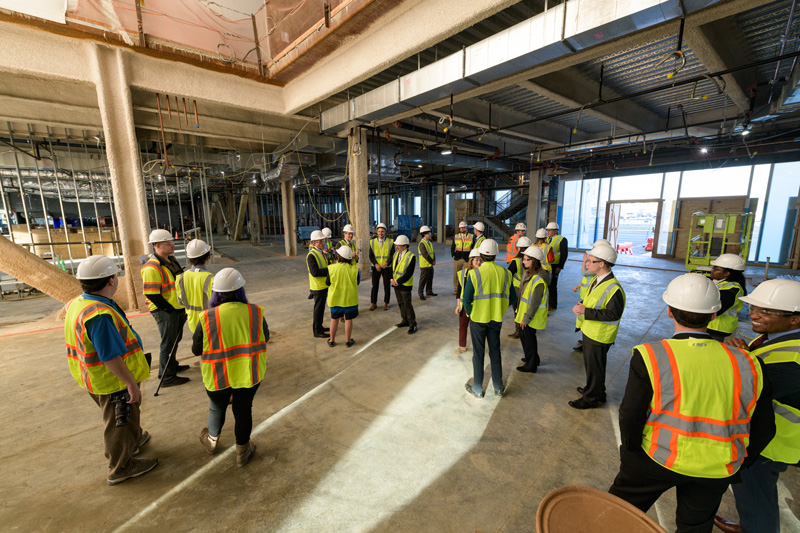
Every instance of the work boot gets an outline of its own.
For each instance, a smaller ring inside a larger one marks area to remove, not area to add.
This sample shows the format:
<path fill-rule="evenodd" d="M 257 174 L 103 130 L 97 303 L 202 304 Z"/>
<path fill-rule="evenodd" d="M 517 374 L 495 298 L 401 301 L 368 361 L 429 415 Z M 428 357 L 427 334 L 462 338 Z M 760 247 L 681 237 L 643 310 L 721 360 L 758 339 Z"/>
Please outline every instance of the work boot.
<path fill-rule="evenodd" d="M 121 473 L 108 477 L 107 483 L 112 486 L 123 482 L 129 479 L 143 475 L 152 470 L 157 466 L 158 462 L 157 458 L 149 459 L 139 459 L 131 458 L 126 468 Z"/>
<path fill-rule="evenodd" d="M 245 445 L 236 445 L 236 462 L 238 467 L 242 467 L 246 465 L 251 457 L 255 453 L 256 446 L 251 440 Z"/>
<path fill-rule="evenodd" d="M 209 435 L 208 428 L 204 428 L 201 432 L 199 437 L 200 441 L 203 445 L 209 455 L 213 455 L 216 451 L 217 446 L 219 437 L 213 437 Z"/>
<path fill-rule="evenodd" d="M 518 324 L 515 324 L 515 331 L 511 334 L 507 335 L 511 338 L 519 338 L 520 336 L 520 328 Z"/>

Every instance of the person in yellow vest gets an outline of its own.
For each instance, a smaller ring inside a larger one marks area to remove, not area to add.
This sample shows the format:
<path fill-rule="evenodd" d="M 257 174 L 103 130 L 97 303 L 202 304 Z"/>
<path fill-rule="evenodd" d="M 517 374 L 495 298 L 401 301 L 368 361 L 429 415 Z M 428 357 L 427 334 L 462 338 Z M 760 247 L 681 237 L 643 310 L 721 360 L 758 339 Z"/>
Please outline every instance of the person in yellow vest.
<path fill-rule="evenodd" d="M 492 239 L 485 239 L 479 250 L 483 264 L 471 271 L 465 284 L 461 302 L 470 320 L 470 330 L 473 347 L 473 382 L 464 384 L 467 393 L 476 398 L 484 398 L 483 386 L 485 351 L 488 342 L 493 387 L 496 395 L 501 396 L 505 393 L 505 386 L 502 379 L 502 365 L 500 345 L 500 333 L 503 316 L 510 305 L 514 305 L 516 301 L 516 292 L 513 287 L 510 272 L 495 262 L 498 251 L 497 243 Z"/>
<path fill-rule="evenodd" d="M 458 296 L 458 275 L 465 265 L 469 258 L 469 254 L 474 246 L 474 238 L 473 234 L 467 232 L 468 227 L 467 222 L 463 221 L 459 223 L 459 228 L 458 232 L 454 237 L 451 247 L 451 256 L 453 259 L 453 277 L 454 295 Z"/>
<path fill-rule="evenodd" d="M 547 231 L 543 228 L 539 228 L 535 234 L 535 239 L 533 243 L 534 246 L 538 247 L 542 250 L 545 257 L 542 263 L 542 268 L 549 273 L 552 272 L 552 268 L 547 259 Z"/>
<path fill-rule="evenodd" d="M 170 387 L 184 384 L 191 380 L 186 377 L 178 376 L 177 373 L 189 369 L 189 365 L 179 365 L 176 356 L 179 342 L 182 338 L 184 325 L 187 319 L 185 308 L 178 302 L 175 281 L 176 277 L 184 270 L 173 256 L 175 245 L 172 235 L 166 230 L 158 229 L 150 232 L 149 243 L 153 245 L 154 252 L 142 267 L 143 291 L 148 301 L 150 313 L 154 317 L 161 338 L 159 354 L 159 378 L 162 378 L 162 387 Z"/>
<path fill-rule="evenodd" d="M 408 327 L 408 334 L 413 334 L 417 332 L 417 323 L 415 314 L 411 300 L 411 292 L 413 288 L 413 276 L 416 265 L 416 259 L 413 253 L 409 252 L 409 239 L 404 235 L 399 235 L 395 241 L 396 252 L 393 260 L 391 285 L 395 287 L 395 294 L 401 314 L 401 322 L 395 325 L 398 327 Z"/>
<path fill-rule="evenodd" d="M 384 290 L 384 311 L 388 310 L 390 298 L 390 289 L 392 273 L 391 268 L 395 251 L 394 240 L 387 236 L 387 226 L 383 223 L 379 223 L 376 228 L 376 236 L 370 240 L 369 258 L 371 265 L 372 288 L 371 293 L 371 305 L 369 309 L 371 311 L 375 310 L 377 306 L 378 291 L 382 279 Z"/>
<path fill-rule="evenodd" d="M 470 252 L 469 261 L 459 274 L 459 280 L 457 304 L 455 312 L 459 317 L 459 345 L 454 353 L 457 355 L 467 350 L 467 336 L 469 329 L 470 320 L 463 307 L 462 302 L 465 281 L 468 277 L 471 270 L 479 267 L 483 262 L 480 255 L 479 249 L 473 248 Z"/>
<path fill-rule="evenodd" d="M 524 223 L 521 222 L 516 224 L 514 234 L 509 238 L 509 242 L 507 244 L 507 257 L 516 257 L 520 251 L 515 242 L 521 237 L 525 236 L 527 229 Z"/>
<path fill-rule="evenodd" d="M 745 266 L 745 259 L 735 254 L 726 253 L 721 255 L 711 263 L 712 269 L 709 275 L 719 288 L 722 307 L 716 317 L 708 326 L 708 333 L 718 341 L 722 341 L 728 336 L 734 333 L 738 325 L 738 316 L 743 307 L 741 297 L 747 295 L 746 282 L 743 273 Z"/>
<path fill-rule="evenodd" d="M 346 246 L 350 247 L 353 253 L 353 261 L 358 262 L 359 258 L 356 247 L 356 242 L 354 239 L 354 227 L 350 224 L 346 224 L 343 229 L 343 238 L 337 244 L 337 249 L 342 246 Z"/>
<path fill-rule="evenodd" d="M 433 267 L 436 263 L 435 257 L 435 253 L 432 242 L 432 235 L 431 228 L 427 226 L 421 226 L 420 231 L 421 239 L 418 245 L 418 249 L 420 269 L 420 277 L 418 290 L 418 294 L 421 300 L 425 300 L 426 296 L 438 296 L 433 291 L 432 286 L 434 271 Z"/>
<path fill-rule="evenodd" d="M 235 421 L 236 463 L 239 468 L 245 466 L 257 448 L 250 439 L 252 428 L 252 405 L 254 397 L 265 374 L 266 360 L 266 345 L 270 335 L 263 307 L 248 302 L 244 288 L 245 280 L 235 268 L 225 268 L 214 276 L 210 306 L 202 315 L 193 336 L 192 352 L 201 357 L 201 371 L 209 402 L 208 426 L 201 431 L 199 438 L 207 453 L 215 454 L 225 421 L 227 408 L 230 402 Z"/>
<path fill-rule="evenodd" d="M 339 319 L 345 319 L 345 338 L 347 347 L 353 346 L 355 341 L 352 337 L 353 320 L 358 316 L 358 285 L 360 281 L 360 273 L 354 259 L 352 249 L 348 246 L 344 245 L 337 250 L 335 256 L 337 262 L 330 264 L 328 268 L 328 276 L 326 282 L 329 286 L 327 300 L 331 315 L 329 346 L 334 347 Z"/>
<path fill-rule="evenodd" d="M 592 282 L 584 300 L 573 307 L 573 312 L 578 316 L 583 315 L 584 319 L 581 328 L 583 340 L 583 354 L 586 373 L 586 385 L 577 389 L 583 397 L 568 402 L 570 406 L 576 409 L 584 409 L 595 408 L 606 401 L 606 390 L 605 385 L 607 354 L 617 335 L 619 325 L 625 306 L 625 294 L 611 270 L 617 259 L 617 255 L 612 247 L 602 244 L 592 248 L 588 255 L 588 270 L 595 278 Z"/>
<path fill-rule="evenodd" d="M 520 372 L 535 373 L 540 363 L 540 357 L 538 351 L 537 330 L 545 329 L 547 325 L 548 313 L 548 292 L 549 274 L 540 267 L 544 256 L 543 250 L 535 246 L 530 246 L 524 250 L 522 260 L 524 268 L 520 285 L 520 297 L 514 322 L 519 325 L 520 337 L 524 355 L 523 365 L 516 368 Z"/>
<path fill-rule="evenodd" d="M 588 293 L 590 285 L 594 279 L 594 275 L 588 270 L 588 253 L 584 253 L 581 272 L 582 278 L 580 284 L 572 288 L 572 292 L 579 292 L 579 300 L 581 303 Z M 575 332 L 579 332 L 583 321 L 583 315 L 578 315 L 576 318 Z M 605 239 L 599 239 L 592 244 L 592 247 L 603 244 L 611 247 L 611 243 Z M 582 351 L 583 347 L 582 339 L 580 336 L 577 344 L 573 347 L 573 351 Z"/>
<path fill-rule="evenodd" d="M 329 259 L 334 252 L 332 240 L 331 241 L 332 232 L 329 228 L 325 227 L 321 230 L 324 236 L 323 252 L 326 259 Z"/>
<path fill-rule="evenodd" d="M 766 280 L 758 285 L 750 295 L 740 298 L 749 304 L 753 330 L 760 335 L 748 345 L 742 338 L 729 339 L 728 344 L 749 352 L 752 357 L 756 357 L 764 363 L 764 372 L 772 388 L 772 407 L 776 429 L 775 435 L 750 467 L 741 471 L 741 483 L 734 483 L 732 487 L 741 525 L 734 524 L 719 517 L 714 521 L 717 526 L 728 533 L 744 531 L 777 532 L 781 530 L 777 483 L 780 475 L 790 465 L 796 465 L 800 460 L 800 282 L 783 279 Z"/>
<path fill-rule="evenodd" d="M 176 282 L 178 302 L 186 308 L 188 327 L 193 334 L 200 316 L 208 308 L 212 290 L 211 285 L 213 274 L 207 270 L 206 266 L 211 256 L 211 247 L 202 240 L 194 239 L 187 244 L 186 251 L 187 258 L 192 266 L 189 270 L 178 275 Z"/>
<path fill-rule="evenodd" d="M 311 244 L 306 260 L 309 277 L 310 289 L 314 302 L 312 325 L 313 336 L 316 338 L 328 338 L 329 330 L 323 326 L 324 313 L 326 302 L 328 289 L 326 283 L 328 262 L 323 252 L 325 239 L 323 232 L 319 230 L 315 230 L 311 234 L 310 238 Z"/>
<path fill-rule="evenodd" d="M 479 248 L 481 243 L 486 239 L 485 235 L 485 226 L 483 222 L 477 222 L 473 225 L 474 243 L 473 248 Z"/>
<path fill-rule="evenodd" d="M 514 313 L 516 314 L 521 296 L 520 284 L 524 269 L 522 260 L 524 251 L 533 244 L 527 236 L 521 236 L 516 241 L 514 246 L 520 251 L 513 259 L 509 260 L 507 255 L 508 269 L 512 276 L 512 282 L 517 297 L 516 304 L 513 308 Z M 508 335 L 510 338 L 520 338 L 520 329 L 519 324 L 515 321 L 515 331 Z"/>
<path fill-rule="evenodd" d="M 711 338 L 706 331 L 706 326 L 720 307 L 719 293 L 711 280 L 701 274 L 685 274 L 672 280 L 663 295 L 675 332 L 672 338 L 634 347 L 625 394 L 619 409 L 620 451 L 620 470 L 608 492 L 646 512 L 665 491 L 675 487 L 677 499 L 676 522 L 678 532 L 712 532 L 715 514 L 723 495 L 738 472 L 744 472 L 774 433 L 768 382 L 764 379 L 762 363 L 745 351 L 729 347 Z"/>
<path fill-rule="evenodd" d="M 149 433 L 140 427 L 141 382 L 150 377 L 149 361 L 143 351 L 140 337 L 133 329 L 123 311 L 112 298 L 118 287 L 117 274 L 120 270 L 110 258 L 94 254 L 81 262 L 76 275 L 84 293 L 67 304 L 64 331 L 69 370 L 76 382 L 87 391 L 92 399 L 102 411 L 104 426 L 104 443 L 105 457 L 109 460 L 107 482 L 111 486 L 147 473 L 157 466 L 158 459 L 138 459 L 134 457 L 150 438 Z"/>
<path fill-rule="evenodd" d="M 552 271 L 549 292 L 549 310 L 554 311 L 557 309 L 558 299 L 557 287 L 558 277 L 564 267 L 568 257 L 568 244 L 567 239 L 563 236 L 558 234 L 559 228 L 558 223 L 552 222 L 545 227 L 548 235 L 548 244 L 546 252 L 546 260 L 551 266 Z"/>

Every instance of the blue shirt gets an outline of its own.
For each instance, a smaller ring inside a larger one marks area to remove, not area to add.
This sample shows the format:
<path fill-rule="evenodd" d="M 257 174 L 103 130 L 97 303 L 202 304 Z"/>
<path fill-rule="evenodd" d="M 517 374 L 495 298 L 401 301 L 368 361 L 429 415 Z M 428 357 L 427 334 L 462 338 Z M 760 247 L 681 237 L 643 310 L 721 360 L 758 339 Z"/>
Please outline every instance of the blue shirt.
<path fill-rule="evenodd" d="M 107 315 L 97 315 L 86 322 L 87 336 L 94 346 L 100 360 L 104 363 L 127 353 L 128 349 L 125 342 L 111 317 Z M 134 334 L 141 347 L 142 340 L 129 323 L 124 312 L 113 300 L 94 294 L 83 293 L 82 297 L 87 300 L 100 302 L 108 305 L 117 311 Z"/>

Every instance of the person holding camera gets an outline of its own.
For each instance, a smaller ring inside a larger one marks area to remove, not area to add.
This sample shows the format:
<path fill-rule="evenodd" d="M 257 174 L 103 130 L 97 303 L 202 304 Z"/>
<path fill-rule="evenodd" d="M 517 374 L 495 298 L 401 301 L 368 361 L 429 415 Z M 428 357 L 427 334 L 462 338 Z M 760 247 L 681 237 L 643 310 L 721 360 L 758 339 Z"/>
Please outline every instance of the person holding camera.
<path fill-rule="evenodd" d="M 128 479 L 140 476 L 154 469 L 158 463 L 157 458 L 145 459 L 134 458 L 151 435 L 140 427 L 140 403 L 142 395 L 138 384 L 150 377 L 150 364 L 142 349 L 141 339 L 133 329 L 123 311 L 112 298 L 118 287 L 117 274 L 120 268 L 107 256 L 93 255 L 80 263 L 76 276 L 80 283 L 84 293 L 67 304 L 64 332 L 69 369 L 73 377 L 80 386 L 88 391 L 93 401 L 101 408 L 103 414 L 105 456 L 109 462 L 107 481 L 109 485 L 116 485 Z"/>

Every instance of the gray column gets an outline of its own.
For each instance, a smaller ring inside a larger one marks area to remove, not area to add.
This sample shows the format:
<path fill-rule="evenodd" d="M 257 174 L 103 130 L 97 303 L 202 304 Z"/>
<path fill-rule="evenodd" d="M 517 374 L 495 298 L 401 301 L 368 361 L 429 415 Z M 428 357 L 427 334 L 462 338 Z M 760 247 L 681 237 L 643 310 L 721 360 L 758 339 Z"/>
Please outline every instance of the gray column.
<path fill-rule="evenodd" d="M 424 225 L 431 225 L 431 221 L 429 220 L 429 216 L 427 203 L 428 195 L 427 187 L 423 186 L 420 190 L 420 199 L 421 211 L 419 214 L 422 220 Z"/>
<path fill-rule="evenodd" d="M 443 183 L 438 186 L 437 205 L 437 242 L 441 243 L 445 243 L 446 225 L 446 185 Z"/>
<path fill-rule="evenodd" d="M 544 170 L 534 170 L 529 173 L 529 198 L 526 217 L 526 223 L 528 230 L 527 235 L 533 235 L 540 226 L 541 197 L 540 195 Z"/>
<path fill-rule="evenodd" d="M 369 218 L 368 163 L 367 158 L 369 153 L 367 143 L 367 137 L 365 132 L 357 127 L 348 137 L 348 157 L 350 157 L 349 195 L 350 223 L 354 226 L 357 249 L 359 256 L 359 267 L 362 272 L 366 272 L 369 266 L 369 261 L 367 248 L 370 235 Z"/>
<path fill-rule="evenodd" d="M 384 190 L 380 196 L 381 214 L 380 218 L 377 222 L 382 222 L 388 226 L 392 225 L 391 224 L 390 215 L 391 211 L 390 206 L 390 195 L 388 194 L 388 190 Z M 388 189 L 388 187 L 384 187 L 384 189 Z"/>
<path fill-rule="evenodd" d="M 284 228 L 285 252 L 286 256 L 293 256 L 297 255 L 297 239 L 296 232 L 297 226 L 296 221 L 294 191 L 291 180 L 286 180 L 281 182 L 282 215 Z"/>
<path fill-rule="evenodd" d="M 257 188 L 253 187 L 249 187 L 249 205 L 248 210 L 249 214 L 251 242 L 252 245 L 260 245 L 261 241 L 262 223 L 262 219 L 260 205 L 257 194 Z"/>

